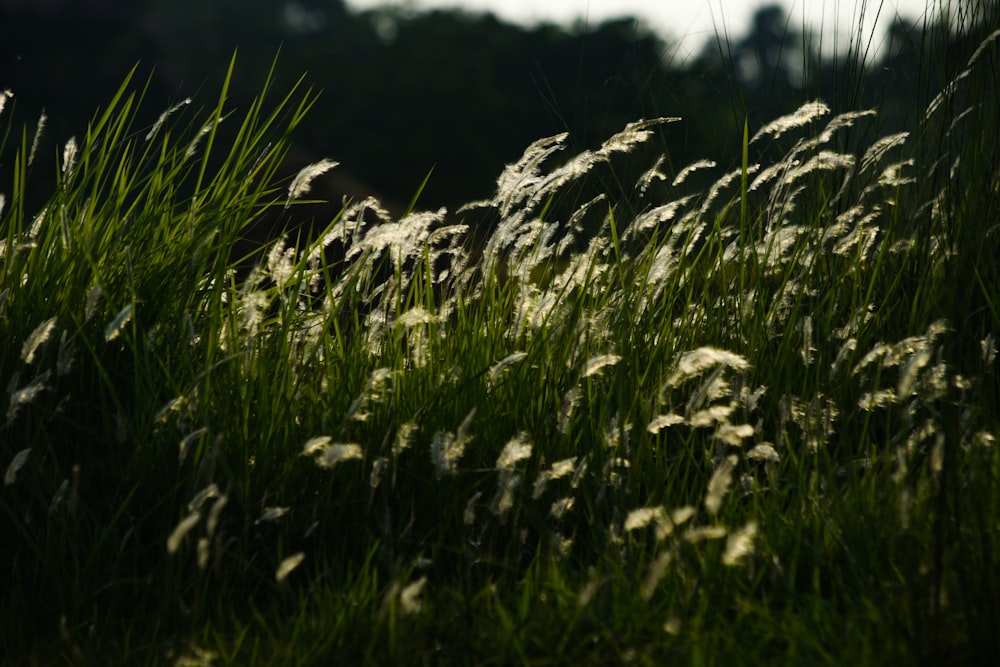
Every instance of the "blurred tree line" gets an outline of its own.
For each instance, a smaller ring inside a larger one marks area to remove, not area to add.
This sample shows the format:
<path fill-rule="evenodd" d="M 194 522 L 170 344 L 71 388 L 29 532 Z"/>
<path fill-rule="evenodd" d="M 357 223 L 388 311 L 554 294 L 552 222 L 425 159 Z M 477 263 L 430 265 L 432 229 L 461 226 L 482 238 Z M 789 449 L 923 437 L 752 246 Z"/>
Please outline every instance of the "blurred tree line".
<path fill-rule="evenodd" d="M 423 207 L 450 206 L 489 195 L 503 164 L 515 160 L 531 140 L 568 130 L 577 148 L 592 147 L 631 121 L 656 116 L 681 116 L 684 121 L 664 127 L 659 146 L 674 169 L 706 156 L 728 167 L 737 162 L 745 117 L 753 128 L 812 99 L 823 99 L 837 111 L 878 105 L 883 132 L 919 116 L 928 99 L 953 75 L 995 22 L 995 16 L 973 16 L 976 26 L 954 33 L 896 19 L 884 37 L 881 61 L 871 62 L 868 40 L 859 36 L 833 56 L 822 56 L 819 36 L 796 27 L 778 4 L 760 7 L 746 33 L 730 41 L 711 38 L 698 55 L 682 62 L 671 59 L 672 45 L 630 17 L 594 25 L 518 27 L 486 14 L 439 11 L 419 13 L 400 7 L 353 13 L 339 0 L 0 0 L 0 88 L 15 91 L 18 114 L 26 121 L 46 109 L 48 136 L 57 143 L 84 132 L 87 119 L 110 97 L 128 71 L 139 62 L 138 87 L 150 78 L 143 112 L 151 123 L 166 106 L 192 95 L 203 105 L 210 105 L 233 51 L 239 49 L 231 104 L 245 108 L 259 89 L 277 54 L 276 91 L 285 91 L 301 76 L 321 94 L 306 123 L 296 134 L 292 168 L 325 155 L 340 161 L 345 194 L 376 193 L 388 201 L 405 204 L 433 169 L 420 201 Z"/>

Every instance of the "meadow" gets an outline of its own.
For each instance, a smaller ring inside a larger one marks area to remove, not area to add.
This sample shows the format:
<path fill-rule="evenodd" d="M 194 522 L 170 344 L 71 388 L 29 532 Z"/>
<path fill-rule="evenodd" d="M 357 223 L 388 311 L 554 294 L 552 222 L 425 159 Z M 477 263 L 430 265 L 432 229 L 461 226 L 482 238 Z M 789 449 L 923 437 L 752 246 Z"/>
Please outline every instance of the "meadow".
<path fill-rule="evenodd" d="M 183 101 L 149 127 L 133 123 L 143 96 L 127 81 L 81 136 L 59 145 L 52 194 L 37 211 L 29 208 L 28 183 L 51 176 L 38 168 L 44 128 L 2 126 L 0 160 L 13 176 L 0 190 L 0 376 L 5 403 L 0 430 L 0 607 L 4 664 L 887 664 L 1000 663 L 1000 452 L 997 448 L 997 337 L 1000 327 L 999 30 L 983 41 L 906 131 L 880 134 L 878 109 L 832 110 L 819 99 L 757 128 L 747 123 L 729 166 L 704 160 L 673 170 L 662 157 L 681 118 L 636 120 L 592 150 L 566 156 L 566 134 L 539 139 L 499 175 L 495 195 L 455 211 L 410 209 L 395 219 L 374 200 L 350 201 L 316 233 L 281 237 L 243 253 L 245 231 L 272 211 L 294 211 L 333 162 L 325 159 L 286 181 L 276 177 L 289 139 L 310 108 L 312 91 L 263 89 L 250 109 L 230 108 L 225 84 L 214 102 Z"/>

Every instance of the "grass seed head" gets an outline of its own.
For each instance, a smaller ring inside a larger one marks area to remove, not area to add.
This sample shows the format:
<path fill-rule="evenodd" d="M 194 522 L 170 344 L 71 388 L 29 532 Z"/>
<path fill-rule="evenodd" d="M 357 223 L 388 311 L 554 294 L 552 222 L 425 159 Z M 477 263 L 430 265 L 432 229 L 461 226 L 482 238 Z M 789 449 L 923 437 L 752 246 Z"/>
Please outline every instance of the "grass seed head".
<path fill-rule="evenodd" d="M 25 342 L 22 347 L 21 357 L 26 364 L 30 364 L 34 363 L 35 357 L 39 348 L 47 342 L 56 327 L 57 317 L 53 317 L 38 325 Z"/>
<path fill-rule="evenodd" d="M 496 469 L 500 471 L 511 471 L 517 463 L 530 457 L 532 450 L 530 439 L 527 433 L 521 432 L 507 443 L 496 461 Z"/>
<path fill-rule="evenodd" d="M 26 463 L 31 452 L 31 448 L 25 448 L 18 452 L 13 458 L 6 470 L 4 477 L 4 485 L 9 486 L 15 483 L 18 472 Z"/>
<path fill-rule="evenodd" d="M 710 479 L 704 502 L 706 509 L 710 515 L 716 515 L 721 508 L 723 500 L 728 491 L 732 481 L 732 475 L 738 460 L 736 456 L 731 455 L 722 461 L 713 473 Z"/>
<path fill-rule="evenodd" d="M 733 533 L 728 536 L 726 547 L 722 557 L 722 561 L 725 565 L 730 566 L 736 565 L 741 560 L 747 556 L 752 554 L 754 549 L 754 540 L 757 534 L 758 527 L 756 521 L 751 521 L 742 528 Z"/>
<path fill-rule="evenodd" d="M 282 560 L 275 573 L 275 581 L 280 584 L 288 577 L 290 573 L 298 567 L 305 560 L 305 554 L 301 551 Z"/>
<path fill-rule="evenodd" d="M 197 511 L 191 513 L 179 522 L 168 538 L 167 543 L 167 553 L 172 555 L 176 553 L 187 534 L 197 525 L 201 518 L 201 513 Z"/>

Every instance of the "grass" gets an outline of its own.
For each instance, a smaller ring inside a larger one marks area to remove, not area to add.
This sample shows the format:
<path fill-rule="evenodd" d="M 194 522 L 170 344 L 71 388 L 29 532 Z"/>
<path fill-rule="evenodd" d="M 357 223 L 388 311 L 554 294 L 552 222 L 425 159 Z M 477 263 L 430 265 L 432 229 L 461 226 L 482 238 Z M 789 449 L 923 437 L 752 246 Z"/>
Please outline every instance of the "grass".
<path fill-rule="evenodd" d="M 998 111 L 994 97 L 999 47 L 995 32 L 908 133 L 861 141 L 878 121 L 874 110 L 837 114 L 818 102 L 745 134 L 731 171 L 709 166 L 705 189 L 653 163 L 626 198 L 566 199 L 579 185 L 668 136 L 673 118 L 633 123 L 598 149 L 560 161 L 565 135 L 538 141 L 500 176 L 495 197 L 453 213 L 412 211 L 394 221 L 374 201 L 350 203 L 317 237 L 275 240 L 248 258 L 236 251 L 247 228 L 306 192 L 308 172 L 288 185 L 275 179 L 288 136 L 309 109 L 311 92 L 264 93 L 245 114 L 228 107 L 225 86 L 213 107 L 182 104 L 153 128 L 131 124 L 140 100 L 127 85 L 60 156 L 51 197 L 38 212 L 26 209 L 26 183 L 39 175 L 33 133 L 7 129 L 1 153 L 13 176 L 0 218 L 0 375 L 8 401 L 2 427 L 2 645 L 12 663 L 277 664 L 313 663 L 688 664 L 996 662 L 1000 619 L 996 337 L 1000 326 Z M 489 214 L 500 223 L 479 243 L 464 222 Z"/>

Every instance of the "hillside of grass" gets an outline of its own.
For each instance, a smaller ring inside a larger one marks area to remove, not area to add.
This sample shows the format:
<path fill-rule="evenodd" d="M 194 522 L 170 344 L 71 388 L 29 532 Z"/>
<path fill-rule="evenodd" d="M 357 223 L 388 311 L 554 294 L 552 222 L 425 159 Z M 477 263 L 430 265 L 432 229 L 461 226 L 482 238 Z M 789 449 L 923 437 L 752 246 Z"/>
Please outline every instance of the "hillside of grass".
<path fill-rule="evenodd" d="M 745 133 L 730 166 L 703 160 L 673 171 L 658 156 L 683 118 L 637 119 L 590 151 L 568 156 L 566 134 L 539 139 L 498 176 L 495 196 L 452 211 L 411 209 L 395 220 L 374 200 L 350 202 L 314 236 L 291 235 L 248 250 L 243 236 L 258 220 L 308 201 L 310 181 L 337 165 L 323 160 L 286 183 L 275 177 L 288 141 L 314 99 L 309 90 L 263 90 L 249 109 L 231 108 L 225 84 L 216 100 L 178 104 L 150 127 L 133 124 L 142 97 L 128 81 L 81 135 L 61 145 L 51 198 L 39 211 L 25 206 L 26 182 L 50 177 L 36 168 L 44 128 L 1 126 L 0 159 L 14 176 L 0 187 L 0 377 L 6 405 L 0 419 L 0 600 L 2 661 L 18 664 L 982 664 L 1000 662 L 1000 497 L 996 367 L 1000 285 L 1000 35 L 998 30 L 980 44 L 907 131 L 881 135 L 877 108 L 835 112 L 820 99 Z"/>

